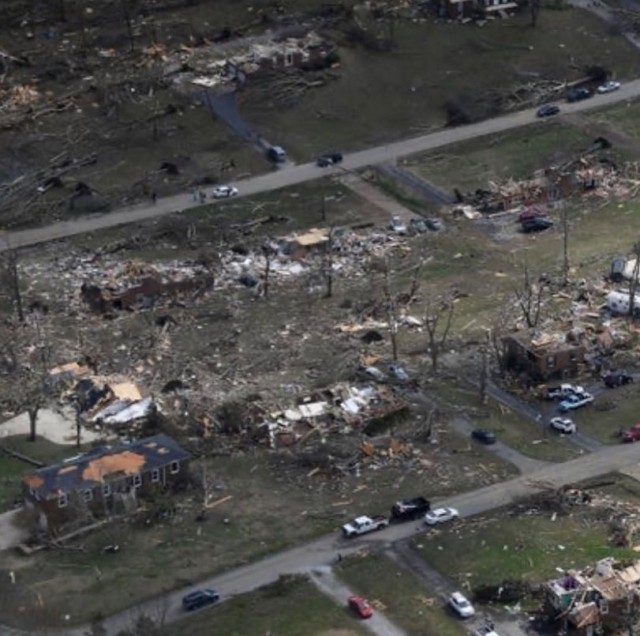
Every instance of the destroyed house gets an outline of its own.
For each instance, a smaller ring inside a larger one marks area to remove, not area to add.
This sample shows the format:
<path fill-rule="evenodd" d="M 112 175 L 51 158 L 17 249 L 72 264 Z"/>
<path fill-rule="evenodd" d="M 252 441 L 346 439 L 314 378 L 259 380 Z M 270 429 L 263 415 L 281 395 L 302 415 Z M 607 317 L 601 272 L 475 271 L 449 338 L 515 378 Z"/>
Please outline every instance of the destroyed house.
<path fill-rule="evenodd" d="M 577 374 L 581 365 L 585 363 L 586 348 L 583 343 L 573 341 L 565 336 L 556 337 L 541 335 L 537 337 L 524 333 L 518 333 L 503 339 L 505 367 L 513 371 L 526 373 L 532 380 L 543 381 L 571 376 Z"/>
<path fill-rule="evenodd" d="M 24 504 L 40 513 L 41 522 L 49 531 L 56 534 L 67 528 L 81 526 L 92 521 L 97 517 L 133 511 L 137 508 L 138 496 L 167 488 L 186 479 L 190 455 L 171 438 L 163 433 L 127 444 L 111 447 L 103 446 L 53 465 L 39 469 L 23 476 Z"/>
<path fill-rule="evenodd" d="M 602 633 L 603 626 L 619 623 L 621 615 L 637 610 L 640 605 L 640 595 L 638 585 L 640 581 L 640 562 L 625 566 L 610 558 L 599 560 L 596 565 L 580 572 L 570 571 L 560 578 L 549 581 L 544 585 L 545 597 L 545 605 L 549 614 L 562 622 L 561 628 L 567 633 L 579 636 L 591 636 Z"/>

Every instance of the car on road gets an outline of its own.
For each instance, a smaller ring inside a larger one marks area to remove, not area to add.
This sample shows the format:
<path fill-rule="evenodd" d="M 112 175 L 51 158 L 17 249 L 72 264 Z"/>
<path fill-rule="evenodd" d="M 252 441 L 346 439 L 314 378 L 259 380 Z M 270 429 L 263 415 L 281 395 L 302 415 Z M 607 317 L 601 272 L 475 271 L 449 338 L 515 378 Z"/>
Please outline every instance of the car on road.
<path fill-rule="evenodd" d="M 196 590 L 186 595 L 182 599 L 182 606 L 186 611 L 190 611 L 204 607 L 215 603 L 221 599 L 219 593 L 211 589 L 199 589 L 201 590 Z"/>
<path fill-rule="evenodd" d="M 343 155 L 338 152 L 328 152 L 321 155 L 317 158 L 316 163 L 320 167 L 328 167 L 343 162 Z"/>
<path fill-rule="evenodd" d="M 615 388 L 632 383 L 634 380 L 633 376 L 625 372 L 611 371 L 604 376 L 603 380 L 605 384 L 608 388 Z"/>
<path fill-rule="evenodd" d="M 275 163 L 282 163 L 286 162 L 287 157 L 286 152 L 281 146 L 270 146 L 266 152 L 267 158 L 271 161 Z"/>
<path fill-rule="evenodd" d="M 640 440 L 640 423 L 636 423 L 636 424 L 622 433 L 622 438 L 624 442 L 635 442 Z"/>
<path fill-rule="evenodd" d="M 395 522 L 402 521 L 414 520 L 422 516 L 430 510 L 430 503 L 425 497 L 414 497 L 414 498 L 402 500 L 395 503 L 391 509 L 391 520 Z"/>
<path fill-rule="evenodd" d="M 587 392 L 571 395 L 562 400 L 559 405 L 559 409 L 561 412 L 565 412 L 577 409 L 586 406 L 594 401 L 594 396 Z"/>
<path fill-rule="evenodd" d="M 560 108 L 556 105 L 550 104 L 543 104 L 537 111 L 537 117 L 541 118 L 546 117 L 552 116 L 557 114 L 560 112 Z"/>
<path fill-rule="evenodd" d="M 407 226 L 403 219 L 399 216 L 393 216 L 389 223 L 389 228 L 394 232 L 399 235 L 407 235 Z"/>
<path fill-rule="evenodd" d="M 552 227 L 554 223 L 551 219 L 544 217 L 539 216 L 527 219 L 521 223 L 521 228 L 524 233 L 530 233 L 543 231 Z"/>
<path fill-rule="evenodd" d="M 569 418 L 561 417 L 555 417 L 551 419 L 550 424 L 551 428 L 556 431 L 565 434 L 572 434 L 576 432 L 576 426 L 574 422 Z"/>
<path fill-rule="evenodd" d="M 584 87 L 571 89 L 567 94 L 567 101 L 571 103 L 584 100 L 590 98 L 593 94 L 591 90 Z"/>
<path fill-rule="evenodd" d="M 561 398 L 565 398 L 575 394 L 580 395 L 584 394 L 585 392 L 584 388 L 580 385 L 564 384 L 559 385 L 561 386 L 551 387 L 547 388 L 546 398 L 552 400 Z"/>
<path fill-rule="evenodd" d="M 367 600 L 361 597 L 353 595 L 348 598 L 348 606 L 362 618 L 370 618 L 373 614 L 373 609 Z"/>
<path fill-rule="evenodd" d="M 621 87 L 621 83 L 617 81 L 608 81 L 598 87 L 596 91 L 600 94 L 603 94 L 613 92 L 617 90 Z"/>
<path fill-rule="evenodd" d="M 425 524 L 432 526 L 453 520 L 459 517 L 459 513 L 456 509 L 448 507 L 442 507 L 430 511 L 425 514 L 424 520 Z"/>
<path fill-rule="evenodd" d="M 216 199 L 228 198 L 233 197 L 238 195 L 238 189 L 235 187 L 227 185 L 217 186 L 213 191 L 213 197 Z"/>
<path fill-rule="evenodd" d="M 486 445 L 490 445 L 495 444 L 497 440 L 496 436 L 494 432 L 483 428 L 476 428 L 471 433 L 471 437 L 475 440 L 481 443 Z"/>
<path fill-rule="evenodd" d="M 475 615 L 475 610 L 473 606 L 465 596 L 461 592 L 457 591 L 452 593 L 448 600 L 449 606 L 462 618 L 469 618 Z"/>

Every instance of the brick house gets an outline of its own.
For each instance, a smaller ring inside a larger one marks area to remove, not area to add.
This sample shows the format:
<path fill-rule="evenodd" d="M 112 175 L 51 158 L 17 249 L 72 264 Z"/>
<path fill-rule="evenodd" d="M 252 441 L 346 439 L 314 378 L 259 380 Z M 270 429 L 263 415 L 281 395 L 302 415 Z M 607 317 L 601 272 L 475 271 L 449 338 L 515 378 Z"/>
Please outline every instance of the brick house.
<path fill-rule="evenodd" d="M 512 370 L 526 373 L 533 381 L 545 381 L 551 379 L 558 379 L 576 374 L 585 362 L 586 348 L 582 342 L 564 337 L 559 339 L 542 337 L 537 339 L 529 334 L 524 332 L 503 338 L 505 368 Z"/>
<path fill-rule="evenodd" d="M 39 525 L 53 535 L 85 525 L 100 517 L 136 511 L 139 497 L 165 490 L 185 480 L 188 474 L 189 453 L 183 449 L 171 438 L 163 433 L 126 444 L 111 447 L 103 446 L 53 465 L 42 468 L 23 476 L 23 489 L 26 508 L 35 509 L 39 514 Z"/>

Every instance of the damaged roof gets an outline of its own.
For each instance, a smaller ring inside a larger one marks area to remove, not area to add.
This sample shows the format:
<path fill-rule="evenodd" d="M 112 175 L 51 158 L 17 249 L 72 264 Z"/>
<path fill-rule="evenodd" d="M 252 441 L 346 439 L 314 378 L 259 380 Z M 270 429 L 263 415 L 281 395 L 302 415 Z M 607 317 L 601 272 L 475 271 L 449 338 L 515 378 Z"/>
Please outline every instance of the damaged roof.
<path fill-rule="evenodd" d="M 165 466 L 172 462 L 188 459 L 190 455 L 176 441 L 163 433 L 133 442 L 111 447 L 103 446 L 56 464 L 45 467 L 25 475 L 22 479 L 38 498 L 46 498 L 83 489 L 90 489 L 100 484 Z"/>

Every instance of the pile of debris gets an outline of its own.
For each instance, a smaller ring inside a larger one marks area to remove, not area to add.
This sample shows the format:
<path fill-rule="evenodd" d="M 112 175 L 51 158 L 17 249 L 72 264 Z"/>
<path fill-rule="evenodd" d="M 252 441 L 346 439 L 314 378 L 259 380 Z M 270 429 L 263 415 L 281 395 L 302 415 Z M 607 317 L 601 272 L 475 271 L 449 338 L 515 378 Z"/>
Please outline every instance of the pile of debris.
<path fill-rule="evenodd" d="M 108 377 L 93 375 L 88 367 L 73 362 L 51 369 L 49 373 L 48 382 L 53 388 L 62 389 L 61 400 L 74 405 L 80 422 L 85 426 L 90 426 L 101 431 L 108 437 L 120 437 L 130 440 L 138 438 L 144 427 L 156 415 L 156 406 L 152 396 L 145 396 L 136 383 L 126 378 L 112 376 Z"/>
<path fill-rule="evenodd" d="M 170 299 L 174 300 L 188 294 L 194 299 L 213 289 L 224 290 L 245 286 L 262 292 L 267 269 L 270 277 L 270 282 L 308 275 L 313 278 L 326 275 L 327 268 L 331 267 L 332 275 L 352 278 L 363 276 L 368 262 L 394 249 L 408 250 L 406 238 L 384 231 L 367 229 L 357 230 L 346 229 L 334 231 L 330 237 L 326 229 L 313 229 L 305 233 L 288 235 L 271 241 L 265 254 L 264 246 L 253 248 L 238 246 L 221 254 L 214 270 L 192 261 L 171 261 L 152 265 L 136 261 L 113 261 L 102 258 L 70 256 L 57 259 L 53 265 L 57 280 L 71 285 L 74 296 L 79 289 L 79 299 L 95 313 L 103 314 L 152 308 Z M 36 279 L 42 275 L 42 265 L 24 263 L 23 268 L 28 277 Z M 47 267 L 47 276 L 53 275 L 51 265 Z"/>
<path fill-rule="evenodd" d="M 272 448 L 287 447 L 304 441 L 312 435 L 317 435 L 324 442 L 330 434 L 350 434 L 356 431 L 362 432 L 366 427 L 389 419 L 409 409 L 409 404 L 398 395 L 392 387 L 381 385 L 353 385 L 345 383 L 339 383 L 299 398 L 288 408 L 273 409 L 255 402 L 247 416 L 261 442 Z M 369 456 L 373 455 L 373 451 L 365 454 Z"/>

